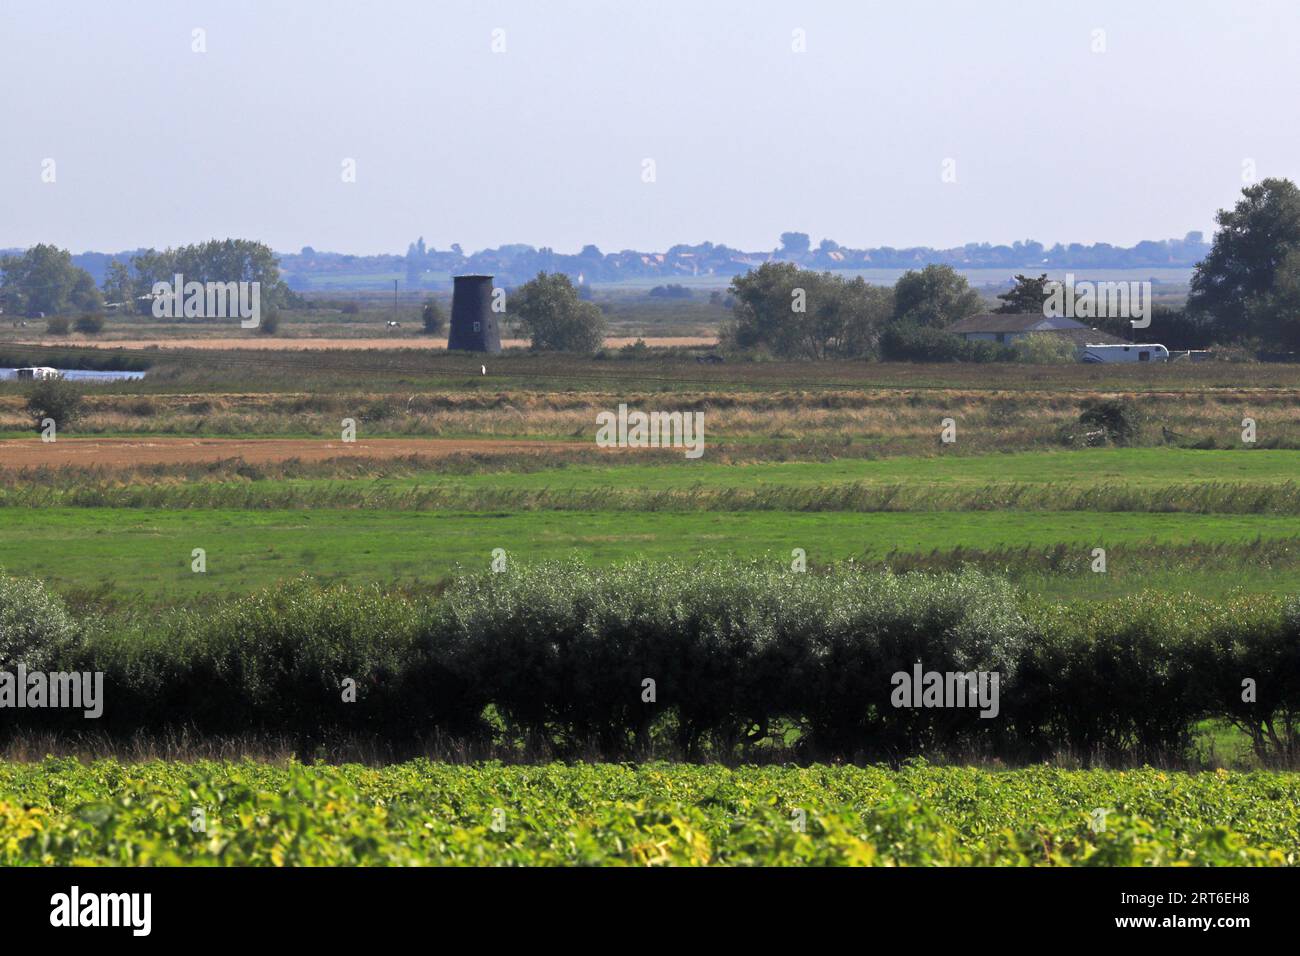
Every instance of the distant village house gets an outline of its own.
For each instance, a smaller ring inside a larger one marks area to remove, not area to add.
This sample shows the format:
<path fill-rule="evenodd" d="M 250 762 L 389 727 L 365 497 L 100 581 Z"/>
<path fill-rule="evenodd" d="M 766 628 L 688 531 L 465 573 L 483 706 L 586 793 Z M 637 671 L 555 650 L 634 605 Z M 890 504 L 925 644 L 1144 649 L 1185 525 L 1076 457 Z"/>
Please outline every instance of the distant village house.
<path fill-rule="evenodd" d="M 1125 340 L 1117 336 L 1088 326 L 1076 320 L 1058 316 L 1045 316 L 1040 313 L 1002 314 L 998 313 L 983 313 L 970 316 L 950 326 L 947 330 L 961 336 L 968 341 L 989 341 L 1001 344 L 1010 344 L 1030 334 L 1045 333 L 1060 335 L 1067 338 L 1077 347 L 1093 344 L 1123 344 Z"/>

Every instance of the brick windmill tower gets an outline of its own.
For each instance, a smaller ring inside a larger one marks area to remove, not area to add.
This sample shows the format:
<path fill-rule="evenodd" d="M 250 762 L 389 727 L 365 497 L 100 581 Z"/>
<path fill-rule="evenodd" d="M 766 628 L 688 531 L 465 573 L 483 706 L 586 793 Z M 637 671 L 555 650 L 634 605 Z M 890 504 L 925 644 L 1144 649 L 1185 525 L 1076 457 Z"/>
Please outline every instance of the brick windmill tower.
<path fill-rule="evenodd" d="M 454 277 L 454 284 L 448 345 L 449 350 L 488 352 L 501 352 L 501 346 L 499 325 L 492 309 L 493 275 L 460 275 Z"/>

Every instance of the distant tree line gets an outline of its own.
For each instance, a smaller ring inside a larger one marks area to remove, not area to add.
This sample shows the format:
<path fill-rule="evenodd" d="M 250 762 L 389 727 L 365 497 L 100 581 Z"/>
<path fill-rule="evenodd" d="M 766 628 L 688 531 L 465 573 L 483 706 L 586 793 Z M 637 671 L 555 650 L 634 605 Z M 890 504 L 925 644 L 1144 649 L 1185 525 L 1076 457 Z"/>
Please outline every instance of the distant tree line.
<path fill-rule="evenodd" d="M 581 284 L 653 278 L 672 282 L 687 277 L 710 276 L 727 279 L 770 261 L 786 261 L 816 271 L 920 268 L 927 264 L 946 264 L 961 268 L 1025 269 L 1030 267 L 1088 269 L 1190 267 L 1205 256 L 1209 248 L 1200 232 L 1190 232 L 1180 239 L 1147 240 L 1130 247 L 1076 243 L 1048 245 L 1030 239 L 1009 244 L 972 243 L 945 249 L 926 247 L 851 248 L 826 237 L 815 244 L 805 232 L 785 232 L 774 249 L 744 250 L 718 243 L 676 244 L 661 252 L 626 250 L 606 253 L 590 243 L 576 253 L 561 253 L 551 248 L 515 243 L 468 253 L 456 242 L 443 251 L 427 245 L 421 236 L 402 253 L 362 256 L 322 251 L 309 246 L 278 256 L 289 287 L 300 291 L 312 288 L 315 282 L 343 275 L 380 277 L 402 272 L 408 288 L 433 287 L 452 274 L 470 272 L 493 274 L 505 284 L 521 283 L 540 271 L 565 273 Z M 74 262 L 102 283 L 113 260 L 128 263 L 145 249 L 113 253 L 89 252 L 74 255 Z"/>
<path fill-rule="evenodd" d="M 778 246 L 769 250 L 744 250 L 710 242 L 673 245 L 662 253 L 631 250 L 604 252 L 591 243 L 576 253 L 560 253 L 551 248 L 512 243 L 467 254 L 457 243 L 443 251 L 427 246 L 422 236 L 409 245 L 404 257 L 390 255 L 362 257 L 320 252 L 310 248 L 284 257 L 284 266 L 294 282 L 305 287 L 313 276 L 325 277 L 343 270 L 355 274 L 386 274 L 397 268 L 404 270 L 408 287 L 429 286 L 456 272 L 492 274 L 505 283 L 516 283 L 541 271 L 565 273 L 584 285 L 630 279 L 714 276 L 724 278 L 739 275 L 767 262 L 786 262 L 817 271 L 916 268 L 929 264 L 944 264 L 962 268 L 1163 268 L 1192 266 L 1209 251 L 1201 232 L 1190 232 L 1180 239 L 1143 241 L 1128 249 L 1104 243 L 1047 245 L 1030 239 L 1007 244 L 971 243 L 949 249 L 876 247 L 856 249 L 824 237 L 815 246 L 806 232 L 782 232 Z"/>
<path fill-rule="evenodd" d="M 933 264 L 905 273 L 891 290 L 828 271 L 816 272 L 789 262 L 770 262 L 732 280 L 733 318 L 722 327 L 722 343 L 733 350 L 766 352 L 780 358 L 824 359 L 841 358 L 928 361 L 1052 360 L 1053 351 L 1063 354 L 1062 340 L 1049 334 L 1027 337 L 1012 345 L 967 341 L 945 329 L 988 306 L 951 265 Z M 1095 327 L 1132 341 L 1137 337 L 1178 350 L 1231 346 L 1259 353 L 1300 353 L 1300 190 L 1288 179 L 1267 179 L 1246 188 L 1235 208 L 1218 212 L 1219 229 L 1206 257 L 1196 265 L 1185 309 L 1153 305 L 1148 329 L 1134 329 L 1129 317 L 1093 318 Z M 1016 275 L 1012 289 L 998 296 L 997 313 L 1042 313 L 1053 286 L 1045 272 L 1034 276 Z M 805 234 L 784 234 L 784 247 L 796 256 L 808 251 Z"/>
<path fill-rule="evenodd" d="M 10 255 L 0 258 L 0 306 L 6 314 L 33 317 L 41 315 L 52 316 L 78 311 L 97 311 L 103 308 L 102 296 L 89 273 L 73 264 L 71 254 L 52 245 L 37 244 L 20 255 Z"/>
<path fill-rule="evenodd" d="M 679 299 L 688 299 L 692 297 L 691 290 L 680 284 L 668 284 L 656 286 L 650 290 L 649 296 L 656 298 Z"/>
<path fill-rule="evenodd" d="M 801 262 L 844 261 L 844 249 L 826 239 L 814 250 L 807 233 L 784 233 L 775 256 L 732 277 L 728 298 L 732 315 L 720 330 L 725 347 L 798 359 L 994 360 L 1018 357 L 1016 349 L 983 342 L 967 342 L 945 329 L 988 306 L 951 264 L 933 262 L 906 272 L 891 290 L 833 270 L 806 268 Z M 1195 269 L 1185 309 L 1155 306 L 1149 330 L 1134 330 L 1126 317 L 1093 319 L 1097 327 L 1129 339 L 1136 334 L 1176 350 L 1228 345 L 1258 352 L 1300 353 L 1300 189 L 1287 179 L 1267 179 L 1245 188 L 1234 208 L 1217 213 L 1218 233 Z M 115 259 L 107 263 L 101 289 L 68 252 L 46 244 L 0 258 L 0 308 L 13 315 L 84 313 L 79 328 L 93 332 L 102 324 L 93 317 L 108 303 L 148 312 L 151 286 L 181 273 L 189 281 L 261 281 L 264 309 L 301 304 L 281 278 L 277 256 L 263 243 L 228 238 L 163 251 L 137 251 L 127 263 Z M 590 280 L 574 285 L 568 273 L 571 266 L 590 278 L 609 278 L 599 266 L 608 258 L 589 245 L 569 264 L 544 248 L 540 259 L 566 268 L 542 269 L 510 294 L 509 314 L 536 349 L 590 352 L 601 347 L 606 325 L 602 311 L 590 301 Z M 1040 312 L 1052 286 L 1045 272 L 1035 276 L 1017 275 L 1011 290 L 998 296 L 997 312 Z M 692 293 L 679 283 L 667 283 L 649 291 L 655 298 L 687 298 Z M 730 249 L 706 244 L 672 248 L 678 259 Z M 408 260 L 439 255 L 420 240 L 408 250 Z M 1047 354 L 1044 341 L 1019 348 L 1019 356 Z M 426 311 L 424 331 L 441 330 L 442 316 Z M 1190 234 L 1180 248 L 1203 247 L 1199 234 Z M 532 247 L 502 247 L 522 256 Z M 453 246 L 456 260 L 475 261 Z"/>
<path fill-rule="evenodd" d="M 300 305 L 300 300 L 281 279 L 275 254 L 264 243 L 238 239 L 217 240 L 160 251 L 150 249 L 136 252 L 128 263 L 113 259 L 106 264 L 102 285 L 97 288 L 90 272 L 77 266 L 71 253 L 51 245 L 37 244 L 19 255 L 0 256 L 0 306 L 8 315 L 49 316 L 49 332 L 65 335 L 69 329 L 66 314 L 82 312 L 75 324 L 76 330 L 93 334 L 103 328 L 102 312 L 107 304 L 124 312 L 149 313 L 152 307 L 151 293 L 155 282 L 172 282 L 178 273 L 188 282 L 259 282 L 264 331 L 273 329 L 275 309 Z"/>

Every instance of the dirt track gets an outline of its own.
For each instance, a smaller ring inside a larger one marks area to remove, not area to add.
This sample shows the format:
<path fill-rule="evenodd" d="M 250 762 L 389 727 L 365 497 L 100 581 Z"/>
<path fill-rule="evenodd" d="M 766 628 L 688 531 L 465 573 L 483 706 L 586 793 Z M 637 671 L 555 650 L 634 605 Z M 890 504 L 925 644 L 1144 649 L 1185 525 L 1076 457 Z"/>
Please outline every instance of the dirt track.
<path fill-rule="evenodd" d="M 457 454 L 511 454 L 593 448 L 592 443 L 525 440 L 399 439 L 374 439 L 345 443 L 339 440 L 267 439 L 205 439 L 154 437 L 134 439 L 65 438 L 47 444 L 38 439 L 0 440 L 0 468 L 79 467 L 123 467 L 169 464 L 203 463 L 239 458 L 251 464 L 280 462 L 292 459 L 319 461 L 334 458 L 392 458 L 409 456 L 444 457 Z"/>

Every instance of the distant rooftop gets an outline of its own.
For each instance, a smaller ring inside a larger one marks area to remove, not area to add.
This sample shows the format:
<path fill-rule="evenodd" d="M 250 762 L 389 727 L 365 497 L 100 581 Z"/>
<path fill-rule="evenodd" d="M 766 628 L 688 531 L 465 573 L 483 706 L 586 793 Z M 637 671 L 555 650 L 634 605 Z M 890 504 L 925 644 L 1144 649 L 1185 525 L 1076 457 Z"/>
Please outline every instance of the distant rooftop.
<path fill-rule="evenodd" d="M 1022 333 L 1045 332 L 1064 336 L 1078 346 L 1090 344 L 1128 344 L 1125 339 L 1065 317 L 1047 317 L 1037 313 L 1002 314 L 994 313 L 983 313 L 966 318 L 949 327 L 948 331 L 958 334 L 987 333 Z"/>

